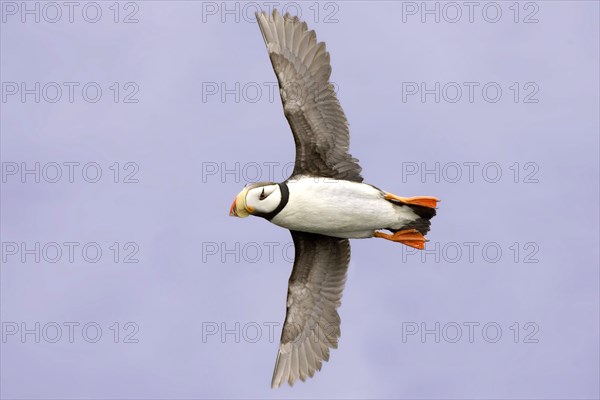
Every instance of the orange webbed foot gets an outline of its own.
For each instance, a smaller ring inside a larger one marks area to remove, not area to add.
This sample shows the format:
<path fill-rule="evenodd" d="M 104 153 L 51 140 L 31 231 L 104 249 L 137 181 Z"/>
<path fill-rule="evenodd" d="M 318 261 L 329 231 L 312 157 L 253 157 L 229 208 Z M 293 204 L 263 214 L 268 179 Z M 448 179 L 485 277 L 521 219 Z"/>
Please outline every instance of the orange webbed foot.
<path fill-rule="evenodd" d="M 397 196 L 390 193 L 386 193 L 384 197 L 386 200 L 390 200 L 399 202 L 404 204 L 417 205 L 426 207 L 431 208 L 437 208 L 437 202 L 442 201 L 437 198 L 430 196 L 403 197 Z"/>
<path fill-rule="evenodd" d="M 421 233 L 414 229 L 410 229 L 406 230 L 403 230 L 390 234 L 380 231 L 375 231 L 374 237 L 381 238 L 395 242 L 401 243 L 410 247 L 422 250 L 425 248 L 425 242 L 428 241 Z"/>

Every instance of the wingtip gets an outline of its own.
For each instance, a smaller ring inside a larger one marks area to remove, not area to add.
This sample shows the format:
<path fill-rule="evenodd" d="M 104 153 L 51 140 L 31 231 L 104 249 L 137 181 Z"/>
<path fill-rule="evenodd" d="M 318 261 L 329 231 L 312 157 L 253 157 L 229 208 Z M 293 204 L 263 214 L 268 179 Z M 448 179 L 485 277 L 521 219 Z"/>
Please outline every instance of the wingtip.
<path fill-rule="evenodd" d="M 283 374 L 281 370 L 280 372 L 278 367 L 280 362 L 281 351 L 279 349 L 278 352 L 276 360 L 272 378 L 271 385 L 271 389 L 276 389 L 280 387 L 282 383 L 282 379 L 281 379 Z"/>
<path fill-rule="evenodd" d="M 261 16 L 268 20 L 270 19 L 275 20 L 282 18 L 285 20 L 289 20 L 293 22 L 295 22 L 300 21 L 299 16 L 290 14 L 291 13 L 287 12 L 282 16 L 279 12 L 277 8 L 274 8 L 271 14 L 270 15 L 265 11 L 257 11 L 255 12 L 255 16 L 258 20 Z"/>

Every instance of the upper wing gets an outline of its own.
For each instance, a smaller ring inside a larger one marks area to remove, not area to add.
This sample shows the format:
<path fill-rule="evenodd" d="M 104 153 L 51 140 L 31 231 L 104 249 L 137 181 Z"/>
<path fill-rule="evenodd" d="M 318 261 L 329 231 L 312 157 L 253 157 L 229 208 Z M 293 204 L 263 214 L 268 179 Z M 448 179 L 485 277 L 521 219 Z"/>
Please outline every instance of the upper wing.
<path fill-rule="evenodd" d="M 309 376 L 313 376 L 315 371 L 321 370 L 322 360 L 329 361 L 329 348 L 337 348 L 337 341 L 340 335 L 340 318 L 336 310 L 340 304 L 350 257 L 350 246 L 348 240 L 315 234 L 291 231 L 295 247 L 295 259 L 292 273 L 289 282 L 287 302 L 287 312 L 272 381 L 272 388 L 281 386 L 286 380 L 291 386 L 298 377 L 303 381 Z"/>
<path fill-rule="evenodd" d="M 361 169 L 357 160 L 348 153 L 349 143 L 349 133 L 348 122 L 337 98 L 333 86 L 329 81 L 331 72 L 330 57 L 323 42 L 317 43 L 315 31 L 308 31 L 306 23 L 286 13 L 283 17 L 274 9 L 272 18 L 265 12 L 255 14 L 269 53 L 270 58 L 278 80 L 285 115 L 293 132 L 296 148 L 295 167 L 292 176 L 303 174 L 362 182 Z"/>

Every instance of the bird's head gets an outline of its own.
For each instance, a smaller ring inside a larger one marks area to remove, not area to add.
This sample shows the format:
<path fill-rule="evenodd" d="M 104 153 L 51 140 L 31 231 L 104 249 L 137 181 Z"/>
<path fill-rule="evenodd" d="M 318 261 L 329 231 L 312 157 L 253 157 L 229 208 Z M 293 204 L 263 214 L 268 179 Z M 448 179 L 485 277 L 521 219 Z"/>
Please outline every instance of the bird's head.
<path fill-rule="evenodd" d="M 230 209 L 230 216 L 235 216 L 243 218 L 252 215 L 268 214 L 276 210 L 280 203 L 282 198 L 281 190 L 277 183 L 269 182 L 260 182 L 246 185 L 242 191 L 237 195 Z"/>

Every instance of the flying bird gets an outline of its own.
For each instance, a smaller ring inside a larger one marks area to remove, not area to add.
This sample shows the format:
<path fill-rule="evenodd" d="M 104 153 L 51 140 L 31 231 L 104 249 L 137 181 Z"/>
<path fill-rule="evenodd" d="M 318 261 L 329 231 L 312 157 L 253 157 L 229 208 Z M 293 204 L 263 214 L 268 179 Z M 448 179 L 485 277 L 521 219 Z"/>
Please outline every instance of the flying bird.
<path fill-rule="evenodd" d="M 261 11 L 256 16 L 279 86 L 285 116 L 293 133 L 296 149 L 295 165 L 291 176 L 282 183 L 263 182 L 247 185 L 236 197 L 230 209 L 230 216 L 245 217 L 251 215 L 261 217 L 278 226 L 289 229 L 295 246 L 295 259 L 288 287 L 286 316 L 271 384 L 274 389 L 287 381 L 291 386 L 299 378 L 303 381 L 322 368 L 322 361 L 328 361 L 330 348 L 336 348 L 340 334 L 340 318 L 338 313 L 350 258 L 349 238 L 381 238 L 423 250 L 431 218 L 435 216 L 438 199 L 434 197 L 401 197 L 364 183 L 358 161 L 349 154 L 349 125 L 329 79 L 331 74 L 330 57 L 324 42 L 317 42 L 316 34 L 295 16 L 281 16 L 275 9 L 271 15 Z"/>

